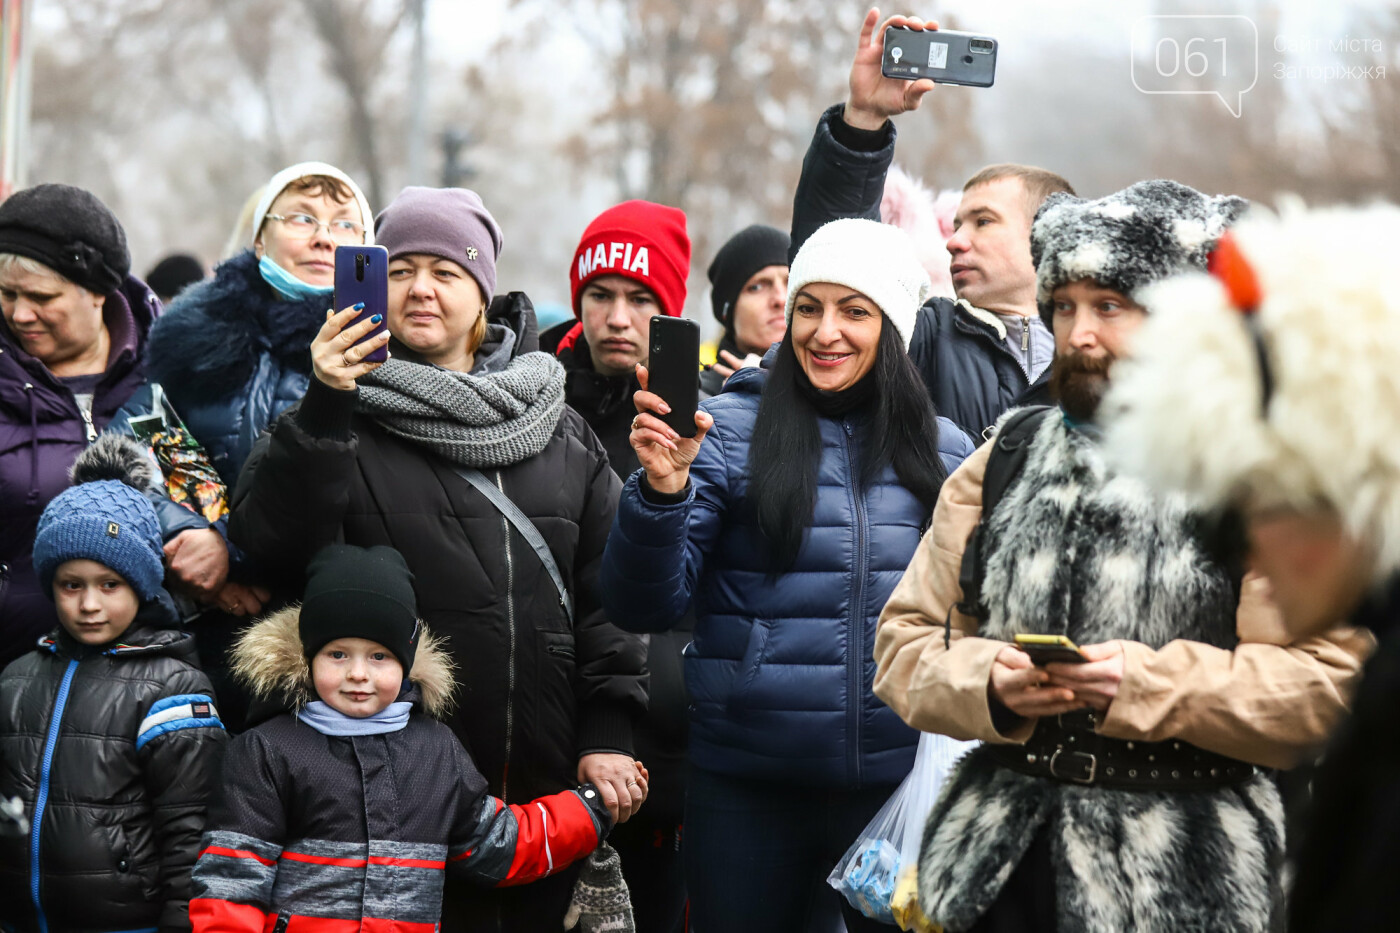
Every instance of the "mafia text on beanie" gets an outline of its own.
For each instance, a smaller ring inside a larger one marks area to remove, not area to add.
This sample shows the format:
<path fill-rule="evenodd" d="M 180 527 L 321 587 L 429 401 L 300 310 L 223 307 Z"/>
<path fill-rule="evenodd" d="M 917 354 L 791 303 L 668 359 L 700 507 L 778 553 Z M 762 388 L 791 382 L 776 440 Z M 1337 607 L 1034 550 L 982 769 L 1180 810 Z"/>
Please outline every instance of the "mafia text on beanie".
<path fill-rule="evenodd" d="M 479 285 L 488 304 L 496 289 L 496 262 L 503 246 L 502 231 L 476 192 L 460 188 L 432 188 L 412 186 L 404 188 L 375 221 L 378 242 L 388 250 L 390 259 L 411 254 L 426 254 L 450 260 L 465 269 Z"/>
<path fill-rule="evenodd" d="M 570 270 L 572 304 L 575 315 L 580 316 L 582 290 L 590 281 L 605 275 L 620 275 L 644 285 L 657 297 L 662 315 L 680 316 L 684 307 L 691 249 L 684 212 L 678 209 L 642 200 L 631 200 L 605 210 L 588 225 L 576 250 Z"/>
<path fill-rule="evenodd" d="M 1208 196 L 1173 180 L 1143 181 L 1103 198 L 1088 201 L 1063 192 L 1052 194 L 1038 210 L 1031 232 L 1031 257 L 1037 269 L 1037 303 L 1043 322 L 1053 330 L 1052 293 L 1056 287 L 1086 278 L 1134 300 L 1136 290 L 1185 269 L 1205 269 L 1207 256 L 1227 227 L 1243 213 L 1249 202 L 1236 196 Z"/>
<path fill-rule="evenodd" d="M 42 263 L 69 280 L 95 294 L 105 296 L 116 292 L 130 271 L 131 260 L 123 227 L 112 212 L 93 194 L 81 188 L 59 184 L 43 184 L 16 192 L 0 204 L 0 252 L 23 256 Z"/>
<path fill-rule="evenodd" d="M 863 294 L 873 301 L 898 332 L 906 350 L 911 342 L 919 309 L 931 292 L 930 279 L 918 259 L 913 242 L 902 229 L 870 220 L 849 218 L 828 222 L 811 235 L 795 256 L 790 270 L 786 317 L 790 327 L 798 293 L 807 284 L 824 282 L 843 285 Z"/>
<path fill-rule="evenodd" d="M 787 266 L 791 239 L 786 232 L 770 226 L 754 224 L 735 234 L 717 252 L 708 269 L 707 275 L 712 287 L 711 300 L 713 314 L 718 321 L 728 329 L 732 328 L 733 309 L 745 284 L 755 273 L 770 266 Z"/>
<path fill-rule="evenodd" d="M 39 519 L 33 550 L 33 564 L 43 591 L 52 599 L 53 577 L 63 562 L 82 559 L 95 561 L 118 573 L 145 603 L 159 595 L 164 574 L 161 530 L 155 511 L 142 490 L 158 484 L 157 469 L 147 453 L 136 441 L 123 435 L 105 432 L 76 459 L 72 473 L 74 485 L 51 500 Z"/>
<path fill-rule="evenodd" d="M 305 658 L 312 659 L 326 644 L 340 638 L 362 638 L 379 643 L 395 655 L 407 677 L 412 667 L 421 630 L 417 617 L 413 577 L 402 555 L 392 547 L 377 546 L 366 549 L 349 545 L 330 545 L 318 552 L 308 565 L 306 585 L 299 616 L 299 633 Z"/>

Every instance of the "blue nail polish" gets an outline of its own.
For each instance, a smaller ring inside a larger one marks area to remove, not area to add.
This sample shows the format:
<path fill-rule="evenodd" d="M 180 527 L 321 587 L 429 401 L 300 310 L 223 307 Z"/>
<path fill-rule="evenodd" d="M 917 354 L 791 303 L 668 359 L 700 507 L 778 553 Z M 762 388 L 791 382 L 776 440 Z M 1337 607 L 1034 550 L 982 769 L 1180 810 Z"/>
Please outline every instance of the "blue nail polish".
<path fill-rule="evenodd" d="M 363 302 L 359 302 L 353 306 L 353 310 L 359 311 L 364 309 L 365 306 Z"/>
<path fill-rule="evenodd" d="M 371 319 L 371 323 L 376 324 L 380 323 L 382 320 L 382 316 L 378 314 L 374 314 Z"/>

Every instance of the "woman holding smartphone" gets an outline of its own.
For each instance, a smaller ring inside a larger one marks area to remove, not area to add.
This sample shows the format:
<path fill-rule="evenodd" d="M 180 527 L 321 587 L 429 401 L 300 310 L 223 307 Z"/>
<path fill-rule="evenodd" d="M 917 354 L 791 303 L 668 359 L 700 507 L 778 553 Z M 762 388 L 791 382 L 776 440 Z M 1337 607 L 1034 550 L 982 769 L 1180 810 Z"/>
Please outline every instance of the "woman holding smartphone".
<path fill-rule="evenodd" d="M 743 369 L 696 414 L 697 436 L 684 439 L 661 421 L 666 401 L 644 390 L 638 393 L 631 441 L 644 468 L 628 479 L 600 573 L 600 591 L 610 619 L 632 632 L 666 631 L 695 606 L 695 637 L 686 652 L 686 679 L 693 703 L 685 836 L 692 923 L 696 931 L 810 931 L 835 921 L 837 895 L 823 884 L 825 876 L 911 768 L 918 734 L 872 696 L 875 620 L 919 542 L 944 478 L 973 448 L 953 423 L 937 417 L 905 349 L 929 283 L 904 232 L 870 220 L 839 220 L 815 232 L 793 262 L 787 304 L 788 330 L 764 369 Z M 842 904 L 849 931 L 884 928 Z"/>
<path fill-rule="evenodd" d="M 627 820 L 646 798 L 646 782 L 634 779 L 631 724 L 646 706 L 643 642 L 608 625 L 595 594 L 595 580 L 620 487 L 601 446 L 582 418 L 564 404 L 564 370 L 554 358 L 539 351 L 533 311 L 524 296 L 515 292 L 492 301 L 502 232 L 475 192 L 409 187 L 377 218 L 377 236 L 390 255 L 386 333 L 370 338 L 377 316 L 353 325 L 358 308 L 326 313 L 310 348 L 314 377 L 301 404 L 282 416 L 249 460 L 230 524 L 231 538 L 267 566 L 283 567 L 293 589 L 311 556 L 328 543 L 393 546 L 403 554 L 413 575 L 420 617 L 449 642 L 463 697 L 448 722 L 467 746 L 495 796 L 515 804 L 592 781 L 617 819 Z M 577 873 L 576 865 L 522 889 L 483 890 L 448 884 L 443 929 L 561 930 Z M 574 604 L 571 614 L 542 556 L 514 525 L 516 518 L 530 522 Z M 523 515 L 513 518 L 470 478 L 483 479 Z M 387 344 L 391 355 L 382 364 L 367 357 Z"/>

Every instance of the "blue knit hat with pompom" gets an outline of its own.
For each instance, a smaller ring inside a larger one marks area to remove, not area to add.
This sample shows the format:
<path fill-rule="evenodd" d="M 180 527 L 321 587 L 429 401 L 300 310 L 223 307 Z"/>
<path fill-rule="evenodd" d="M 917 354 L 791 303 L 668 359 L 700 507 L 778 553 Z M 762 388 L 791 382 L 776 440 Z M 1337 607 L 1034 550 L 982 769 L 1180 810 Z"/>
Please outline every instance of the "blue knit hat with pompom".
<path fill-rule="evenodd" d="M 120 574 L 144 602 L 158 597 L 164 574 L 161 530 L 155 511 L 141 490 L 156 484 L 156 468 L 144 448 L 130 437 L 105 433 L 79 457 L 71 471 L 74 485 L 50 501 L 39 520 L 33 552 L 33 564 L 44 592 L 52 600 L 53 576 L 60 565 L 69 560 L 86 559 L 95 561 Z"/>

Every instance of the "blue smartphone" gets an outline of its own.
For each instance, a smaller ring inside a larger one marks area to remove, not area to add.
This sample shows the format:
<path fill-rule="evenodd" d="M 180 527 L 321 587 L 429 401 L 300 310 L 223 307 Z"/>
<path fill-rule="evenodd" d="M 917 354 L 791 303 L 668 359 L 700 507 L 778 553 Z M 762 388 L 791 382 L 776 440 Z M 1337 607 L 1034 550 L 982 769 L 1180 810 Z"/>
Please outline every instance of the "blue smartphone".
<path fill-rule="evenodd" d="M 383 246 L 337 246 L 335 254 L 334 306 L 337 311 L 361 302 L 365 306 L 354 320 L 351 327 L 377 314 L 381 316 L 380 324 L 356 344 L 362 343 L 387 330 L 388 277 L 388 252 Z M 373 362 L 384 362 L 388 356 L 388 349 L 387 344 L 369 353 L 364 359 Z"/>

